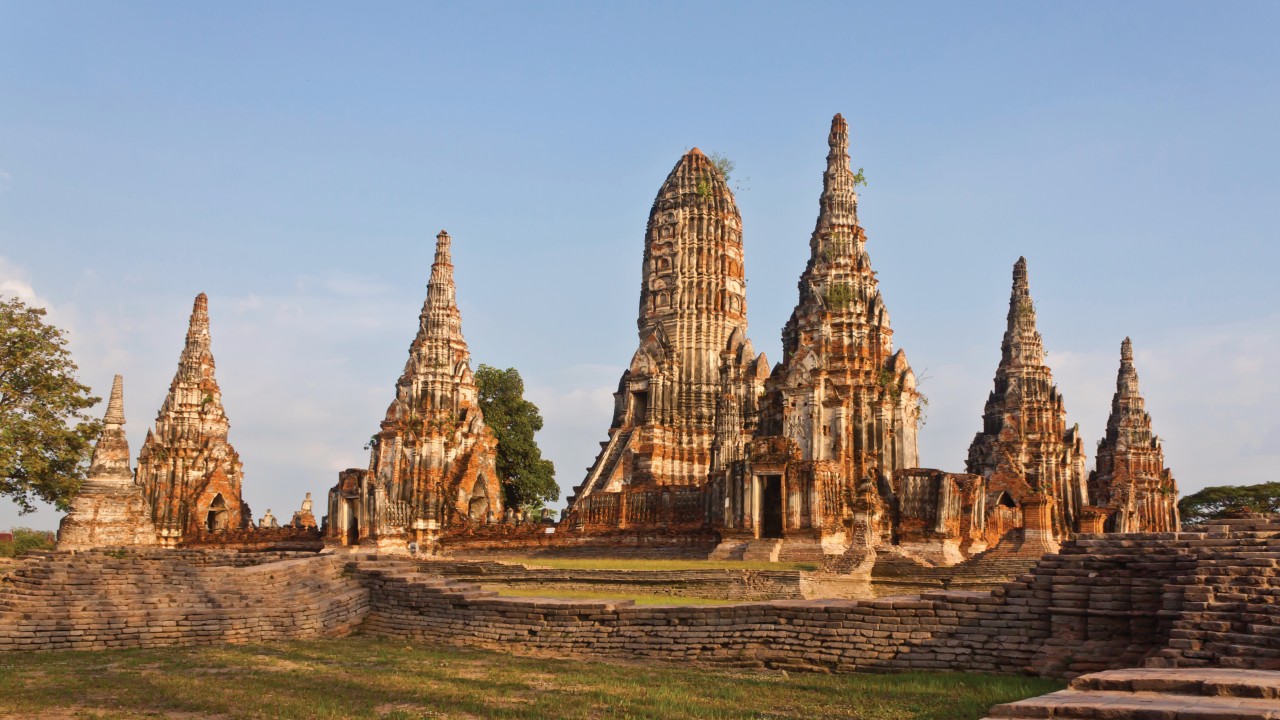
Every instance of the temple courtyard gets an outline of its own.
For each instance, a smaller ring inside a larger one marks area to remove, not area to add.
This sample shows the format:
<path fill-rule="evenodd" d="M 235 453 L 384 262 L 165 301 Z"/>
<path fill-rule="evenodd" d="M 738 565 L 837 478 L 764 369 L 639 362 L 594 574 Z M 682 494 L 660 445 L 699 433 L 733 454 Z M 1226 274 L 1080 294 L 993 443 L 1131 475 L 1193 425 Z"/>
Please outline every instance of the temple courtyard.
<path fill-rule="evenodd" d="M 355 638 L 233 646 L 45 654 L 9 654 L 0 659 L 0 718 L 125 718 L 144 717 L 215 718 L 549 718 L 635 717 L 640 718 L 854 718 L 876 720 L 979 718 L 991 705 L 1059 689 L 1061 682 L 1031 678 L 970 674 L 833 675 L 791 674 L 781 671 L 724 670 L 574 660 L 451 648 L 427 648 L 389 639 Z"/>

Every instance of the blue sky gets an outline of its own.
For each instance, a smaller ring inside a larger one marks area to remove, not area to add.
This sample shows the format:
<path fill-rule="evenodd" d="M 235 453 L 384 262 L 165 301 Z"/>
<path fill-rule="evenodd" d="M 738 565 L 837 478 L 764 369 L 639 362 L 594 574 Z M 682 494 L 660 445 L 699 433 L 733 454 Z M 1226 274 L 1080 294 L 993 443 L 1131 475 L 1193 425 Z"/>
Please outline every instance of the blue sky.
<path fill-rule="evenodd" d="M 308 490 L 320 498 L 343 468 L 367 463 L 362 446 L 382 418 L 414 332 L 438 229 L 453 234 L 459 301 L 474 362 L 518 367 L 547 420 L 540 441 L 565 489 L 579 482 L 606 432 L 616 380 L 633 352 L 644 226 L 653 195 L 680 155 L 693 145 L 732 157 L 744 227 L 751 339 L 775 362 L 816 214 L 830 117 L 840 111 L 850 120 L 853 164 L 867 172 L 859 210 L 896 334 L 932 399 L 920 446 L 924 465 L 961 470 L 998 358 L 1012 263 L 1025 254 L 1051 367 L 1090 449 L 1104 428 L 1123 336 L 1132 336 L 1149 409 L 1181 488 L 1271 480 L 1280 457 L 1280 292 L 1272 279 L 1280 260 L 1272 214 L 1280 189 L 1280 46 L 1274 40 L 1280 9 L 1275 3 L 456 3 L 0 3 L 0 292 L 42 303 L 70 333 L 83 380 L 105 395 L 113 373 L 124 373 L 129 435 L 135 454 L 173 376 L 193 296 L 209 293 L 218 373 L 252 508 L 287 517 Z M 57 525 L 53 511 L 22 517 L 0 501 L 0 524 Z"/>

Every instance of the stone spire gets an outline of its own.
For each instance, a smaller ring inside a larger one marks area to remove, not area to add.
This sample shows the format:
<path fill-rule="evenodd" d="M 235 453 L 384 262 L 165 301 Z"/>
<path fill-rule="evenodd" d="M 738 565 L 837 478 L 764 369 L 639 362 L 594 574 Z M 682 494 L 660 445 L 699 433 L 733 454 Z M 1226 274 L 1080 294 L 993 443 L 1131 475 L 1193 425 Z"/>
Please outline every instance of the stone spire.
<path fill-rule="evenodd" d="M 195 533 L 245 528 L 250 523 L 249 510 L 240 497 L 243 469 L 238 454 L 228 442 L 229 423 L 222 404 L 211 347 L 207 296 L 202 292 L 195 299 L 184 346 L 173 381 L 157 417 L 154 429 L 148 431 L 138 461 L 138 482 L 144 489 L 152 508 L 153 520 L 164 544 L 173 546 Z"/>
<path fill-rule="evenodd" d="M 456 303 L 456 290 L 451 259 L 451 236 L 442 229 L 437 236 L 435 254 L 427 289 L 427 296 L 420 312 L 418 332 L 410 348 L 410 355 L 402 381 L 427 381 L 431 378 L 445 378 L 448 383 L 453 372 L 461 363 L 469 368 L 470 358 L 469 350 L 461 330 L 461 315 Z M 454 409 L 452 400 L 448 400 L 447 407 L 435 408 L 450 411 Z M 441 399 L 436 396 L 432 396 L 433 403 Z"/>
<path fill-rule="evenodd" d="M 837 227 L 854 234 L 857 223 L 857 198 L 855 180 L 850 161 L 847 123 L 841 114 L 836 114 L 833 118 L 828 140 L 829 150 L 827 157 L 827 167 L 824 173 L 823 188 L 815 237 L 822 231 L 833 232 Z"/>
<path fill-rule="evenodd" d="M 784 435 L 797 444 L 804 461 L 831 461 L 838 464 L 841 475 L 851 482 L 867 476 L 888 477 L 893 471 L 918 465 L 917 432 L 920 399 L 915 378 L 903 351 L 894 352 L 889 318 L 866 248 L 867 236 L 858 222 L 856 184 L 848 149 L 848 124 L 839 113 L 832 120 L 818 216 L 810 241 L 810 257 L 798 283 L 799 301 L 782 332 L 783 362 L 768 380 L 763 431 L 770 435 Z"/>
<path fill-rule="evenodd" d="M 1175 532 L 1180 529 L 1177 486 L 1170 470 L 1165 467 L 1161 441 L 1152 433 L 1150 416 L 1145 410 L 1145 401 L 1140 393 L 1131 340 L 1127 336 L 1121 344 L 1121 361 L 1105 436 L 1098 444 L 1096 470 L 1090 475 L 1089 488 L 1093 504 L 1112 511 L 1106 522 L 1108 532 Z"/>
<path fill-rule="evenodd" d="M 449 233 L 443 230 L 437 235 L 434 259 L 417 330 L 405 367 L 396 385 L 396 394 L 372 442 L 369 470 L 349 470 L 341 475 L 339 485 L 330 492 L 330 544 L 362 544 L 402 548 L 410 542 L 431 544 L 452 524 L 489 522 L 502 517 L 503 499 L 496 468 L 496 438 L 484 421 L 457 304 Z"/>
<path fill-rule="evenodd" d="M 104 419 L 104 428 L 95 446 L 86 480 L 71 505 L 70 513 L 61 520 L 58 536 L 58 548 L 62 550 L 88 549 L 94 547 L 124 545 L 154 545 L 157 540 L 147 504 L 141 489 L 133 481 L 128 443 L 123 428 L 124 422 L 122 376 L 116 374 Z"/>
<path fill-rule="evenodd" d="M 114 376 L 112 389 L 109 398 L 107 410 L 104 417 L 105 430 L 117 430 L 126 423 L 123 410 L 123 377 L 118 374 Z"/>
<path fill-rule="evenodd" d="M 603 490 L 614 491 L 625 485 L 665 485 L 704 486 L 717 457 L 727 458 L 739 455 L 745 433 L 755 426 L 757 389 L 767 366 L 756 357 L 747 338 L 746 300 L 741 216 L 724 176 L 711 159 L 695 147 L 680 158 L 659 190 L 651 208 L 645 238 L 638 320 L 639 347 L 619 384 L 609 438 L 576 493 L 580 496 Z M 735 413 L 742 420 L 732 425 L 719 420 Z"/>
<path fill-rule="evenodd" d="M 1061 540 L 1077 530 L 1081 510 L 1087 502 L 1083 446 L 1077 427 L 1067 428 L 1064 398 L 1053 383 L 1051 371 L 1045 363 L 1044 344 L 1036 325 L 1036 308 L 1030 293 L 1026 260 L 1020 256 L 1013 270 L 1013 285 L 1000 359 L 995 375 L 993 392 L 989 396 L 983 414 L 983 430 L 976 435 L 969 449 L 968 472 L 987 476 L 990 491 L 1007 491 L 1021 506 L 1032 494 L 1046 496 L 1052 503 L 1050 514 L 1053 536 Z"/>

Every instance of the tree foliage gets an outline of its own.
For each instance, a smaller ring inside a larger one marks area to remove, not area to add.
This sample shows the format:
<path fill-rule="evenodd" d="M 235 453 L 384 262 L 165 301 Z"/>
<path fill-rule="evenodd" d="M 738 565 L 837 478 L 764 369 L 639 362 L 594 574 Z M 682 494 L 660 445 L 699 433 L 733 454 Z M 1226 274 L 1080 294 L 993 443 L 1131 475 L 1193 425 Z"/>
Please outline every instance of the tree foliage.
<path fill-rule="evenodd" d="M 1237 512 L 1280 513 L 1280 482 L 1270 482 L 1253 485 L 1237 486 L 1219 486 L 1209 487 L 1191 495 L 1183 497 L 1178 504 L 1183 523 L 1198 524 Z"/>
<path fill-rule="evenodd" d="M 555 481 L 553 463 L 543 458 L 533 435 L 543 427 L 543 420 L 536 405 L 524 398 L 523 380 L 515 368 L 504 370 L 481 364 L 475 375 L 479 391 L 479 403 L 487 425 L 493 430 L 498 441 L 497 456 L 497 468 L 504 490 L 507 507 L 536 508 L 559 497 L 559 488 Z"/>
<path fill-rule="evenodd" d="M 92 443 L 101 431 L 101 424 L 83 413 L 100 401 L 75 376 L 76 366 L 70 356 L 64 331 L 44 322 L 45 309 L 29 307 L 19 300 L 0 298 L 0 496 L 8 496 L 26 513 L 36 510 L 35 500 L 53 503 L 61 510 L 67 510 L 86 473 Z"/>
<path fill-rule="evenodd" d="M 23 527 L 16 527 L 11 529 L 13 540 L 0 543 L 0 558 L 9 558 L 18 557 L 30 550 L 54 550 L 54 541 L 52 533 Z"/>

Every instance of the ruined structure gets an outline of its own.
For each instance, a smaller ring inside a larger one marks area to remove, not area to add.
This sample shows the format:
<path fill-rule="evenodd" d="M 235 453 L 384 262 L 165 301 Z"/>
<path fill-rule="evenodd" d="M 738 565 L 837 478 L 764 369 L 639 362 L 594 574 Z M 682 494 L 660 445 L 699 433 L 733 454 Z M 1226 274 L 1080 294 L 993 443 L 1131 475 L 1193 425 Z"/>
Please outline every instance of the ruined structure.
<path fill-rule="evenodd" d="M 1126 336 L 1121 347 L 1121 360 L 1105 437 L 1097 444 L 1096 469 L 1089 477 L 1089 492 L 1093 504 L 1108 511 L 1104 529 L 1109 532 L 1177 532 L 1180 528 L 1177 504 L 1177 486 L 1170 470 L 1165 467 L 1161 441 L 1152 433 L 1150 416 L 1145 410 L 1145 402 L 1139 391 L 1131 341 Z"/>
<path fill-rule="evenodd" d="M 723 477 L 724 502 L 712 502 L 713 514 L 727 536 L 786 538 L 791 545 L 801 537 L 819 542 L 828 554 L 844 551 L 847 522 L 859 478 L 872 481 L 865 491 L 878 493 L 897 470 L 918 466 L 917 429 L 921 399 L 913 372 L 902 349 L 894 352 L 889 318 L 866 248 L 866 233 L 858 223 L 856 181 L 850 165 L 847 122 L 838 114 L 832 122 L 818 218 L 809 242 L 810 257 L 799 281 L 799 302 L 782 331 L 783 359 L 767 380 L 759 428 L 744 460 Z"/>
<path fill-rule="evenodd" d="M 184 348 L 181 354 L 178 368 L 152 430 L 148 431 L 138 459 L 137 482 L 144 490 L 158 536 L 163 545 L 173 547 L 192 535 L 242 529 L 251 526 L 251 512 L 241 497 L 243 467 L 238 454 L 228 441 L 229 422 L 223 407 L 211 349 L 207 296 L 203 292 L 196 297 Z"/>
<path fill-rule="evenodd" d="M 70 512 L 61 520 L 57 546 L 59 550 L 79 550 L 103 546 L 141 546 L 156 545 L 157 538 L 147 503 L 141 488 L 135 484 L 131 468 L 129 447 L 123 428 L 125 421 L 123 406 L 122 376 L 116 374 L 105 415 L 103 430 L 95 446 L 87 478 L 72 503 Z"/>
<path fill-rule="evenodd" d="M 503 499 L 496 469 L 496 438 L 485 423 L 478 402 L 478 391 L 471 371 L 469 350 L 461 330 L 461 317 L 456 303 L 449 235 L 443 231 L 438 234 L 434 261 L 417 333 L 409 349 L 409 358 L 379 432 L 372 438 L 369 468 L 344 470 L 329 494 L 326 544 L 341 546 L 362 545 L 402 551 L 414 542 L 426 549 L 434 545 L 442 533 L 455 525 L 492 523 L 503 516 Z"/>
<path fill-rule="evenodd" d="M 1090 505 L 1079 427 L 1068 427 L 1064 403 L 1046 363 L 1023 258 L 1017 261 L 1000 364 L 964 474 L 918 467 L 917 429 L 924 400 L 904 351 L 895 348 L 888 315 L 857 217 L 856 177 L 850 165 L 847 122 L 838 114 L 832 121 L 818 218 L 810 240 L 810 256 L 799 282 L 799 301 L 783 330 L 783 360 L 766 378 L 764 357 L 753 358 L 746 331 L 740 219 L 732 197 L 713 163 L 696 149 L 685 155 L 667 178 L 652 209 L 646 238 L 639 321 L 640 346 L 618 387 L 609 437 L 570 503 L 567 517 L 577 530 L 714 528 L 721 540 L 717 556 L 768 559 L 842 556 L 841 568 L 870 567 L 877 549 L 892 549 L 912 563 L 954 564 L 992 547 L 1017 530 L 1016 543 L 1000 552 L 1036 556 L 1081 531 L 1100 530 L 1108 509 Z"/>
<path fill-rule="evenodd" d="M 710 474 L 743 457 L 744 444 L 757 426 L 757 401 L 767 369 L 766 358 L 754 354 L 747 332 L 741 217 L 724 176 L 711 160 L 695 147 L 680 159 L 660 189 L 651 209 L 646 233 L 638 323 L 640 345 L 619 383 L 609 438 L 570 501 L 570 513 L 577 522 L 614 525 L 674 515 L 675 522 L 705 522 L 704 488 Z"/>
<path fill-rule="evenodd" d="M 1022 522 L 1029 539 L 1040 539 L 1048 549 L 1077 531 L 1084 507 L 1088 504 L 1083 446 L 1078 426 L 1067 427 L 1064 399 L 1054 384 L 1045 357 L 1042 338 L 1036 327 L 1036 307 L 1030 295 L 1026 259 L 1020 257 L 1013 270 L 1013 285 L 1001 358 L 983 415 L 983 427 L 970 446 L 967 464 L 968 472 L 986 477 L 988 493 L 999 503 L 1006 494 L 1022 511 Z"/>

